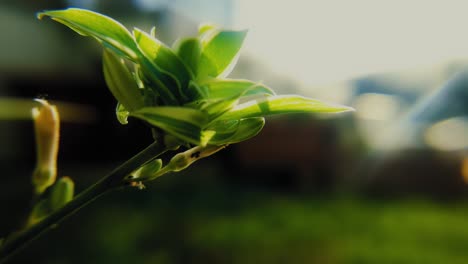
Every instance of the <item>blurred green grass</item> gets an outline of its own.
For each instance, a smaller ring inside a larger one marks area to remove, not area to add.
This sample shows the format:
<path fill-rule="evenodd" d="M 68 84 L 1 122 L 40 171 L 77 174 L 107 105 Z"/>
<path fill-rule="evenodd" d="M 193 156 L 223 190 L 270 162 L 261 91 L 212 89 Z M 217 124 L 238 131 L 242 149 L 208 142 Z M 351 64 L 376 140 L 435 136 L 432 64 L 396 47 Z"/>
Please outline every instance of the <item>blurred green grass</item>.
<path fill-rule="evenodd" d="M 231 185 L 203 175 L 209 168 L 190 172 L 160 178 L 143 191 L 135 190 L 112 193 L 104 197 L 66 221 L 53 231 L 34 242 L 25 252 L 14 259 L 13 263 L 72 263 L 389 263 L 468 263 L 468 201 L 435 201 L 427 199 L 408 199 L 378 200 L 373 198 L 330 194 L 319 196 L 289 193 Z"/>
<path fill-rule="evenodd" d="M 373 201 L 355 198 L 350 199 L 340 198 L 329 199 L 290 197 L 273 193 L 226 193 L 214 196 L 192 197 L 185 201 L 172 198 L 165 202 L 153 201 L 147 205 L 155 203 L 151 210 L 120 205 L 100 211 L 91 222 L 95 237 L 95 255 L 99 261 L 118 263 L 128 263 L 135 261 L 139 263 L 468 263 L 468 253 L 465 248 L 468 244 L 468 204 L 463 203 L 454 205 L 442 204 L 425 201 Z"/>

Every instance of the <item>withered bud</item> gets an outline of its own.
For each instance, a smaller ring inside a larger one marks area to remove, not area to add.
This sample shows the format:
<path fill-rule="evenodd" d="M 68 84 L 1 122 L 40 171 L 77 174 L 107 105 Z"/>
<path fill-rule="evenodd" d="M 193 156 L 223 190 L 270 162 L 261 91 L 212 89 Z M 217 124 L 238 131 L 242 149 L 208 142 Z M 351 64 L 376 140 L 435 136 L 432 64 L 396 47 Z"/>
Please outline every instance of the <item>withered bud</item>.
<path fill-rule="evenodd" d="M 56 166 L 59 143 L 59 114 L 55 106 L 49 104 L 46 100 L 40 99 L 35 100 L 42 105 L 39 107 L 33 108 L 32 113 L 34 124 L 37 155 L 37 162 L 36 167 L 33 173 L 32 181 L 35 189 L 36 194 L 41 194 L 50 186 L 55 183 L 57 167 Z"/>

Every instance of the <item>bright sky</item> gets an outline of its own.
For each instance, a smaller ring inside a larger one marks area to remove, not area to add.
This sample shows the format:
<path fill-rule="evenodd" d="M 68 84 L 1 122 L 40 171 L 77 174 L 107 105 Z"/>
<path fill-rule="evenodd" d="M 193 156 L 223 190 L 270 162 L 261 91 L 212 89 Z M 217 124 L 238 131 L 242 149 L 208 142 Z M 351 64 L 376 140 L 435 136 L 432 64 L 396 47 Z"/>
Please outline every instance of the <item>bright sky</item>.
<path fill-rule="evenodd" d="M 372 0 L 291 0 L 285 1 L 263 0 L 238 0 L 235 22 L 236 27 L 250 29 L 244 48 L 244 52 L 252 53 L 267 64 L 275 71 L 281 72 L 296 78 L 306 84 L 321 84 L 344 80 L 364 74 L 426 66 L 448 61 L 452 59 L 468 59 L 468 1 L 442 0 L 390 0 L 386 1 Z"/>

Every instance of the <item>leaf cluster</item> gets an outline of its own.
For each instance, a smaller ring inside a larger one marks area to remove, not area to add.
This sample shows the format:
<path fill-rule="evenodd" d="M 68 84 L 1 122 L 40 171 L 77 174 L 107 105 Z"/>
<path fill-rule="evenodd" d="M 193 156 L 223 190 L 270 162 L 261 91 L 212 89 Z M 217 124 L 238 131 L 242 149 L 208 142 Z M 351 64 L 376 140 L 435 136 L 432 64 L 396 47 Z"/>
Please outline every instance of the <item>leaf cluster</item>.
<path fill-rule="evenodd" d="M 219 146 L 235 143 L 251 138 L 260 132 L 265 122 L 264 117 L 273 114 L 300 112 L 321 112 L 332 113 L 350 111 L 348 107 L 328 104 L 317 100 L 294 95 L 277 95 L 264 84 L 242 79 L 230 79 L 226 77 L 235 65 L 247 31 L 226 30 L 210 25 L 201 25 L 197 36 L 179 39 L 171 47 L 166 45 L 156 38 L 156 28 L 147 33 L 135 27 L 130 33 L 123 25 L 111 18 L 89 10 L 71 8 L 62 10 L 39 12 L 38 17 L 48 16 L 82 35 L 94 38 L 104 47 L 103 60 L 103 67 L 105 79 L 110 90 L 118 102 L 116 110 L 118 120 L 125 125 L 129 117 L 139 118 L 152 126 L 161 134 L 170 135 L 176 138 L 180 144 L 188 144 L 198 146 L 214 145 Z"/>

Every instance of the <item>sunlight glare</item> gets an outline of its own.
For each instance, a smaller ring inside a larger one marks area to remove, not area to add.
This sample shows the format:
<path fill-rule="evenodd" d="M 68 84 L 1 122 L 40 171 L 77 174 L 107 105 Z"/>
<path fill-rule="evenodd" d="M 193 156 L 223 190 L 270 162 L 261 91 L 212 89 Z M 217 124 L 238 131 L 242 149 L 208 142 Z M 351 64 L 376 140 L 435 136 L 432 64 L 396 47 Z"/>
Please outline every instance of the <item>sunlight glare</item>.
<path fill-rule="evenodd" d="M 437 123 L 428 128 L 425 133 L 425 139 L 428 145 L 434 148 L 439 150 L 452 151 L 457 150 L 468 149 L 468 117 L 454 117 Z"/>
<path fill-rule="evenodd" d="M 321 84 L 345 80 L 363 75 L 412 68 L 432 64 L 444 63 L 454 59 L 468 58 L 468 35 L 463 33 L 468 23 L 466 12 L 468 5 L 461 1 L 424 1 L 420 0 L 410 1 L 403 0 L 383 1 L 365 0 L 343 1 L 334 0 L 324 1 L 317 0 L 305 1 L 300 0 L 280 1 L 258 0 L 239 0 L 235 23 L 237 27 L 250 29 L 244 50 L 268 64 L 275 71 L 290 76 L 305 84 Z"/>
<path fill-rule="evenodd" d="M 383 120 L 381 121 L 391 120 L 395 118 L 400 108 L 400 103 L 397 97 L 389 95 L 368 93 L 369 94 L 364 94 L 358 97 L 353 104 L 353 107 L 357 110 L 356 114 L 359 118 L 371 120 Z"/>

